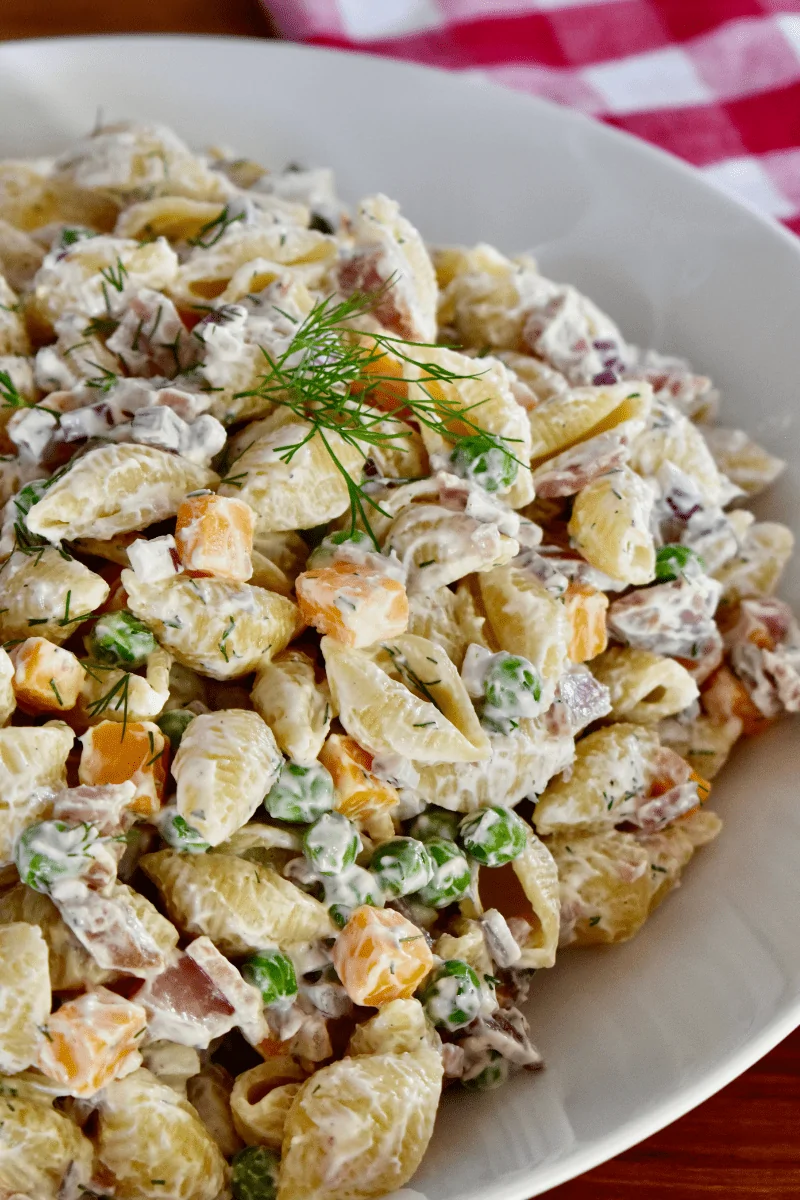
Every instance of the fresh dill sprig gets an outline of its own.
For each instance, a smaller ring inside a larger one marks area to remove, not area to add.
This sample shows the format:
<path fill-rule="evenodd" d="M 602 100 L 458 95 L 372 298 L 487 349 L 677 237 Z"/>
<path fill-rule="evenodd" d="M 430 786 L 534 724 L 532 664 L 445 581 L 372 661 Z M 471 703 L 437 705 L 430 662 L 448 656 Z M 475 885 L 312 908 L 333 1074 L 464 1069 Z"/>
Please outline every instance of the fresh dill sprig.
<path fill-rule="evenodd" d="M 83 335 L 88 338 L 95 336 L 102 336 L 107 337 L 112 335 L 117 329 L 120 323 L 117 319 L 107 316 L 99 316 L 91 319 L 83 330 Z"/>
<path fill-rule="evenodd" d="M 430 690 L 431 687 L 441 684 L 441 679 L 422 680 L 408 662 L 404 654 L 395 648 L 385 644 L 381 644 L 384 651 L 389 655 L 396 670 L 406 684 L 412 689 L 418 692 L 438 710 L 441 711 L 441 707 Z"/>
<path fill-rule="evenodd" d="M 86 386 L 107 393 L 116 385 L 120 378 L 119 374 L 95 362 L 89 362 L 88 365 L 94 367 L 100 372 L 99 376 L 88 378 L 84 381 Z"/>
<path fill-rule="evenodd" d="M 116 270 L 114 266 L 101 268 L 99 273 L 106 282 L 118 292 L 122 292 L 125 286 L 125 281 L 128 276 L 127 269 L 118 255 L 116 262 Z"/>
<path fill-rule="evenodd" d="M 276 358 L 261 347 L 268 368 L 257 387 L 236 397 L 256 396 L 287 408 L 310 427 L 296 442 L 281 447 L 278 454 L 286 463 L 317 435 L 346 485 L 350 503 L 351 533 L 361 522 L 377 548 L 378 542 L 368 518 L 368 509 L 390 516 L 360 483 L 353 479 L 338 455 L 332 436 L 336 435 L 366 458 L 368 446 L 387 446 L 411 437 L 408 421 L 423 426 L 455 445 L 477 433 L 509 455 L 508 441 L 481 429 L 468 415 L 485 400 L 459 409 L 446 402 L 438 385 L 481 377 L 483 370 L 464 375 L 435 362 L 425 361 L 425 349 L 438 349 L 433 344 L 412 342 L 384 333 L 360 334 L 352 323 L 378 307 L 394 283 L 393 279 L 372 293 L 357 292 L 343 301 L 332 295 L 318 302 L 302 322 L 280 309 L 275 310 L 297 327 L 285 351 Z M 413 368 L 411 378 L 387 372 L 386 358 Z M 229 478 L 228 482 L 241 488 L 246 472 Z M 408 383 L 408 396 L 399 396 L 397 388 Z"/>
<path fill-rule="evenodd" d="M 2 399 L 2 404 L 0 407 L 16 409 L 24 407 L 30 407 L 29 402 L 21 395 L 8 372 L 0 369 L 0 399 Z"/>
<path fill-rule="evenodd" d="M 121 742 L 125 740 L 128 718 L 128 709 L 130 673 L 126 672 L 98 698 L 87 705 L 87 710 L 90 716 L 94 717 L 99 716 L 111 708 L 118 713 L 122 707 L 123 715 Z M 84 661 L 83 665 L 88 673 L 95 681 L 99 681 L 94 671 L 101 670 L 118 669 L 103 664 Z"/>
<path fill-rule="evenodd" d="M 195 237 L 187 239 L 188 244 L 206 249 L 216 245 L 231 225 L 244 219 L 244 211 L 234 216 L 229 216 L 229 208 L 227 204 L 216 217 L 202 226 Z"/>

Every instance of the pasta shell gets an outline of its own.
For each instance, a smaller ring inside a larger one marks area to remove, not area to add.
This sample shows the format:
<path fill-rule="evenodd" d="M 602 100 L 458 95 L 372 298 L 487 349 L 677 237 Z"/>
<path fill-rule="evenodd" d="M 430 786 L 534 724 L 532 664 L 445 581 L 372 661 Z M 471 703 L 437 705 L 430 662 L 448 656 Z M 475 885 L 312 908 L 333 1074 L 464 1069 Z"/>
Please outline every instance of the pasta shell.
<path fill-rule="evenodd" d="M 124 1078 L 111 1083 L 99 1094 L 97 1107 L 98 1121 L 95 1148 L 99 1163 L 112 1174 L 114 1194 L 124 1200 L 156 1200 L 167 1195 L 173 1200 L 216 1200 L 226 1180 L 225 1160 L 191 1105 L 170 1087 L 160 1082 L 148 1070 L 140 1069 Z"/>
<path fill-rule="evenodd" d="M 783 471 L 786 465 L 783 460 L 771 454 L 756 442 L 743 430 L 726 428 L 719 426 L 706 426 L 703 430 L 703 435 L 718 468 L 735 486 L 740 488 L 750 497 L 758 495 L 773 483 Z"/>
<path fill-rule="evenodd" d="M 659 745 L 656 733 L 642 726 L 620 723 L 593 732 L 577 742 L 569 779 L 560 778 L 553 781 L 539 798 L 533 818 L 537 832 L 545 834 L 566 829 L 589 830 L 609 828 L 620 822 L 618 811 L 626 800 L 643 792 L 653 775 L 649 765 Z"/>
<path fill-rule="evenodd" d="M 748 527 L 741 541 L 739 553 L 714 571 L 714 577 L 723 584 L 722 600 L 733 601 L 749 596 L 771 595 L 777 587 L 794 547 L 794 534 L 785 526 L 775 522 L 755 522 Z"/>
<path fill-rule="evenodd" d="M 527 658 L 537 669 L 542 677 L 553 686 L 566 668 L 571 631 L 563 603 L 554 598 L 535 575 L 521 566 L 511 564 L 495 568 L 478 576 L 478 585 L 495 640 L 502 650 Z"/>
<path fill-rule="evenodd" d="M 267 1145 L 279 1152 L 282 1143 L 286 1119 L 293 1100 L 307 1076 L 307 1072 L 291 1057 L 281 1055 L 271 1058 L 238 1076 L 231 1093 L 230 1106 L 236 1131 L 247 1145 Z"/>
<path fill-rule="evenodd" d="M 411 1054 L 378 1054 L 343 1059 L 319 1070 L 298 1092 L 287 1115 L 277 1200 L 363 1200 L 384 1195 L 404 1185 L 416 1169 L 430 1139 L 441 1088 L 442 1072 L 441 1056 L 430 1048 Z M 330 1129 L 347 1130 L 344 1142 L 330 1136 Z"/>
<path fill-rule="evenodd" d="M 453 811 L 468 812 L 489 804 L 499 804 L 512 808 L 524 798 L 542 792 L 551 778 L 569 766 L 574 756 L 574 746 L 572 733 L 548 733 L 540 718 L 521 720 L 519 729 L 508 735 L 489 734 L 491 757 L 479 763 L 457 764 L 415 764 L 419 774 L 419 781 L 412 793 L 421 800 Z"/>
<path fill-rule="evenodd" d="M 435 504 L 415 503 L 403 509 L 388 528 L 384 544 L 384 552 L 394 551 L 407 571 L 407 586 L 409 594 L 431 592 L 475 572 L 483 572 L 510 561 L 519 551 L 517 541 L 501 533 L 494 523 L 482 522 L 464 513 L 455 512 Z"/>
<path fill-rule="evenodd" d="M 719 504 L 723 497 L 722 485 L 723 481 L 711 452 L 700 429 L 687 417 L 682 415 L 672 406 L 666 406 L 660 403 L 653 413 L 653 419 L 647 428 L 634 439 L 631 449 L 630 466 L 645 478 L 654 477 L 665 462 L 670 462 L 691 478 L 708 507 Z"/>
<path fill-rule="evenodd" d="M 499 868 L 483 868 L 479 871 L 477 889 L 481 910 L 495 908 L 506 918 L 522 918 L 530 924 L 531 931 L 522 949 L 522 956 L 516 965 L 524 969 L 548 968 L 554 966 L 559 937 L 560 917 L 559 881 L 556 863 L 546 845 L 535 836 L 532 831 L 528 831 L 525 849 L 514 861 Z"/>
<path fill-rule="evenodd" d="M 0 572 L 0 633 L 5 640 L 25 639 L 34 633 L 58 644 L 67 640 L 78 626 L 71 615 L 90 614 L 104 602 L 109 593 L 109 586 L 102 578 L 76 559 L 66 558 L 54 547 L 43 547 L 32 553 L 15 550 Z"/>
<path fill-rule="evenodd" d="M 284 425 L 255 440 L 233 466 L 236 483 L 223 483 L 218 491 L 220 495 L 237 497 L 249 504 L 256 514 L 256 534 L 311 528 L 340 516 L 349 507 L 349 494 L 346 480 L 333 458 L 333 453 L 347 475 L 354 479 L 360 478 L 365 455 L 334 432 L 326 432 L 325 441 L 316 433 L 285 462 L 280 451 L 303 442 L 312 427 L 308 423 L 299 421 Z"/>
<path fill-rule="evenodd" d="M 129 443 L 105 445 L 90 451 L 74 463 L 64 475 L 50 486 L 42 498 L 29 512 L 27 522 L 30 531 L 55 542 L 83 537 L 110 539 L 121 533 L 137 530 L 176 514 L 179 505 L 188 492 L 214 486 L 219 478 L 208 469 L 155 447 Z"/>
<path fill-rule="evenodd" d="M 391 753 L 420 762 L 476 762 L 490 757 L 490 746 L 458 673 L 443 650 L 424 639 L 407 634 L 382 644 L 374 653 L 350 649 L 326 636 L 321 642 L 332 697 L 343 726 L 355 740 L 372 754 Z"/>
<path fill-rule="evenodd" d="M 106 982 L 112 977 L 112 973 L 98 966 L 94 959 L 78 940 L 63 920 L 57 908 L 47 896 L 19 883 L 0 898 L 0 925 L 22 922 L 39 928 L 48 948 L 50 980 L 53 992 L 78 990 L 83 987 Z"/>
<path fill-rule="evenodd" d="M 297 624 L 297 607 L 285 597 L 249 584 L 209 578 L 193 579 L 184 574 L 152 583 L 143 582 L 131 571 L 123 571 L 121 579 L 127 593 L 129 610 L 151 627 L 159 641 L 184 665 L 219 680 L 236 678 L 253 671 L 261 660 L 283 650 L 294 635 Z"/>
<path fill-rule="evenodd" d="M 576 444 L 605 432 L 627 421 L 646 418 L 652 406 L 652 387 L 647 383 L 638 381 L 634 383 L 621 383 L 610 386 L 590 386 L 574 388 L 566 395 L 557 395 L 543 402 L 528 414 L 531 442 L 531 455 L 534 466 Z"/>
<path fill-rule="evenodd" d="M 47 789 L 66 786 L 66 763 L 74 741 L 72 730 L 64 722 L 53 721 L 39 727 L 11 727 L 0 730 L 0 866 L 12 862 L 15 840 L 26 826 L 44 816 L 50 802 Z"/>
<path fill-rule="evenodd" d="M 615 579 L 636 585 L 650 583 L 655 577 L 655 548 L 650 519 L 653 505 L 653 493 L 648 483 L 624 466 L 598 478 L 581 490 L 575 500 L 568 530 L 575 547 L 590 564 Z"/>
<path fill-rule="evenodd" d="M 635 724 L 650 724 L 685 710 L 698 696 L 698 688 L 688 671 L 674 659 L 631 647 L 613 646 L 592 662 L 592 674 L 600 683 L 609 688 L 612 719 L 629 721 Z"/>
<path fill-rule="evenodd" d="M 286 650 L 271 661 L 259 665 L 251 698 L 256 710 L 270 727 L 280 748 L 288 758 L 307 767 L 316 760 L 328 735 L 332 713 L 329 697 L 321 686 L 317 684 L 314 667 L 310 658 L 300 651 Z"/>
<path fill-rule="evenodd" d="M 51 1002 L 47 944 L 37 926 L 21 922 L 0 926 L 0 977 L 2 984 L 0 991 L 0 1070 L 12 1074 L 22 1071 L 35 1062 L 43 1039 L 41 1029 L 49 1015 Z"/>
<path fill-rule="evenodd" d="M 466 582 L 454 591 L 445 586 L 432 592 L 409 597 L 410 611 L 408 633 L 428 639 L 443 649 L 459 670 L 469 644 L 489 645 L 485 631 L 486 617 L 480 613 L 474 594 Z"/>
<path fill-rule="evenodd" d="M 413 354 L 420 365 L 410 373 L 420 381 L 409 383 L 409 398 L 436 405 L 434 415 L 456 434 L 467 435 L 481 429 L 502 439 L 518 463 L 516 480 L 502 493 L 504 501 L 516 509 L 533 500 L 534 492 L 529 465 L 532 447 L 531 433 L 528 415 L 513 395 L 510 376 L 504 364 L 497 359 L 474 359 L 447 348 L 426 346 Z M 448 453 L 454 443 L 442 437 L 440 433 L 422 423 L 421 434 L 429 455 Z M 426 368 L 429 364 L 436 368 L 443 368 L 457 376 L 455 380 L 436 380 Z"/>
<path fill-rule="evenodd" d="M 177 808 L 181 816 L 212 846 L 222 842 L 248 821 L 269 790 L 283 761 L 270 728 L 256 712 L 238 709 L 229 709 L 197 716 L 186 730 L 171 769 L 177 784 Z"/>
<path fill-rule="evenodd" d="M 332 935 L 334 929 L 324 906 L 270 869 L 241 858 L 217 853 L 205 855 L 179 855 L 169 850 L 143 856 L 140 865 L 159 888 L 171 917 L 184 932 L 208 936 L 223 954 L 230 956 L 251 953 L 269 945 L 289 946 L 295 943 Z"/>
<path fill-rule="evenodd" d="M 45 1094 L 43 1090 L 12 1076 L 0 1078 L 0 1121 L 2 1125 L 2 1148 L 0 1152 L 0 1188 L 5 1195 L 35 1197 L 45 1200 L 54 1200 L 63 1195 L 62 1186 L 67 1180 L 71 1189 L 89 1188 L 92 1171 L 92 1145 L 70 1118 L 53 1109 L 53 1097 Z"/>

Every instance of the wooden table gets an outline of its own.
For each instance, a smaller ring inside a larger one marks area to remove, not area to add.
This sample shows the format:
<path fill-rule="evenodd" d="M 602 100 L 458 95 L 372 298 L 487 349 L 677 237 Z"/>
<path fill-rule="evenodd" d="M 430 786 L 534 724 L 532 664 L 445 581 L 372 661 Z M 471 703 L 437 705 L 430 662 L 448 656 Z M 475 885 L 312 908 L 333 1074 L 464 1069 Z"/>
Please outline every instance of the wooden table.
<path fill-rule="evenodd" d="M 635 1148 L 578 1179 L 549 1193 L 553 1200 L 675 1200 L 701 1200 L 706 1196 L 731 1200 L 798 1200 L 800 1196 L 800 1029 L 752 1069 L 701 1107 Z M 0 39 L 106 32 L 185 32 L 274 37 L 274 33 L 257 0 L 0 0 Z"/>

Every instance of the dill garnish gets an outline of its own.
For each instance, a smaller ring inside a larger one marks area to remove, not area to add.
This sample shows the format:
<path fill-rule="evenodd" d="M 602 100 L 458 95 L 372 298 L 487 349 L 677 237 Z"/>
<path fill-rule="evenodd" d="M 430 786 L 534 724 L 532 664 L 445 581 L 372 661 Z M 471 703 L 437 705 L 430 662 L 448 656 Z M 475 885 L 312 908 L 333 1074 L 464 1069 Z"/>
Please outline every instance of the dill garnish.
<path fill-rule="evenodd" d="M 121 741 L 125 739 L 128 717 L 128 705 L 130 674 L 125 672 L 106 692 L 87 706 L 87 711 L 91 717 L 98 716 L 112 707 L 112 701 L 117 700 L 113 705 L 113 710 L 117 712 L 122 708 L 123 714 Z M 98 677 L 93 671 L 116 669 L 99 663 L 84 661 L 83 665 L 90 677 L 98 681 Z"/>
<path fill-rule="evenodd" d="M 218 215 L 201 227 L 196 237 L 186 239 L 190 245 L 205 248 L 210 248 L 217 244 L 229 227 L 233 224 L 244 219 L 244 211 L 232 217 L 229 216 L 229 209 L 227 204 Z"/>
<path fill-rule="evenodd" d="M 2 399 L 2 408 L 10 408 L 15 409 L 23 407 L 30 407 L 30 405 L 19 392 L 12 380 L 10 375 L 7 371 L 0 370 L 0 399 Z"/>
<path fill-rule="evenodd" d="M 318 436 L 345 483 L 350 503 L 351 533 L 361 522 L 377 549 L 378 542 L 368 520 L 367 509 L 390 516 L 360 483 L 352 478 L 337 453 L 334 434 L 359 451 L 366 462 L 367 447 L 391 444 L 411 437 L 408 422 L 425 427 L 455 445 L 477 433 L 508 455 L 508 441 L 483 430 L 467 415 L 485 401 L 457 409 L 433 390 L 436 385 L 481 377 L 482 371 L 462 375 L 434 362 L 426 362 L 424 350 L 438 348 L 429 343 L 414 343 L 383 333 L 361 334 L 351 323 L 377 307 L 395 282 L 391 280 L 380 289 L 367 293 L 358 292 L 342 301 L 331 295 L 317 303 L 302 323 L 276 306 L 276 311 L 297 327 L 286 350 L 276 359 L 262 346 L 268 369 L 255 389 L 237 394 L 237 398 L 256 396 L 287 408 L 310 427 L 296 442 L 279 448 L 279 457 L 288 463 L 310 440 Z M 412 368 L 410 378 L 387 372 L 386 357 Z M 397 389 L 402 383 L 414 385 L 401 400 Z M 239 488 L 241 476 L 232 476 L 228 481 Z"/>
<path fill-rule="evenodd" d="M 417 691 L 441 713 L 441 707 L 429 689 L 434 686 L 441 684 L 441 679 L 423 680 L 410 665 L 402 652 L 382 642 L 381 647 L 390 657 L 395 668 L 405 683 L 412 689 Z"/>

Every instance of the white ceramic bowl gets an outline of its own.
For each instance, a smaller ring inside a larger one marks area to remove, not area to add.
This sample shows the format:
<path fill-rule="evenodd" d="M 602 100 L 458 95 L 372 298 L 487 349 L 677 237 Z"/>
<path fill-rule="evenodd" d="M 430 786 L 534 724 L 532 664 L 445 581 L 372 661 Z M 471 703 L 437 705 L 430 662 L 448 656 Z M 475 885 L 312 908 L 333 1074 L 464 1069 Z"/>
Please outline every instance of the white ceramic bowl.
<path fill-rule="evenodd" d="M 275 166 L 291 160 L 335 166 L 346 199 L 380 189 L 397 198 L 428 239 L 440 242 L 492 241 L 505 251 L 533 250 L 546 273 L 576 283 L 613 314 L 633 340 L 685 355 L 722 387 L 725 423 L 742 425 L 791 464 L 759 512 L 795 525 L 800 512 L 798 398 L 800 374 L 800 242 L 724 197 L 674 159 L 568 111 L 478 82 L 392 62 L 264 42 L 182 38 L 101 38 L 9 44 L 0 48 L 0 156 L 52 152 L 93 125 L 99 109 L 106 119 L 132 117 L 165 121 L 196 146 L 222 142 Z M 447 1096 L 425 1164 L 404 1194 L 405 1200 L 523 1200 L 582 1172 L 645 1137 L 708 1097 L 765 1053 L 800 1021 L 800 806 L 797 801 L 800 758 L 796 725 L 787 723 L 739 750 L 714 789 L 714 806 L 727 821 L 722 837 L 693 862 L 685 883 L 630 944 L 608 950 L 564 952 L 555 970 L 538 974 L 528 1015 L 549 1068 L 542 1075 L 521 1075 L 499 1093 Z M 783 590 L 790 599 L 800 597 L 800 573 L 795 565 Z"/>

